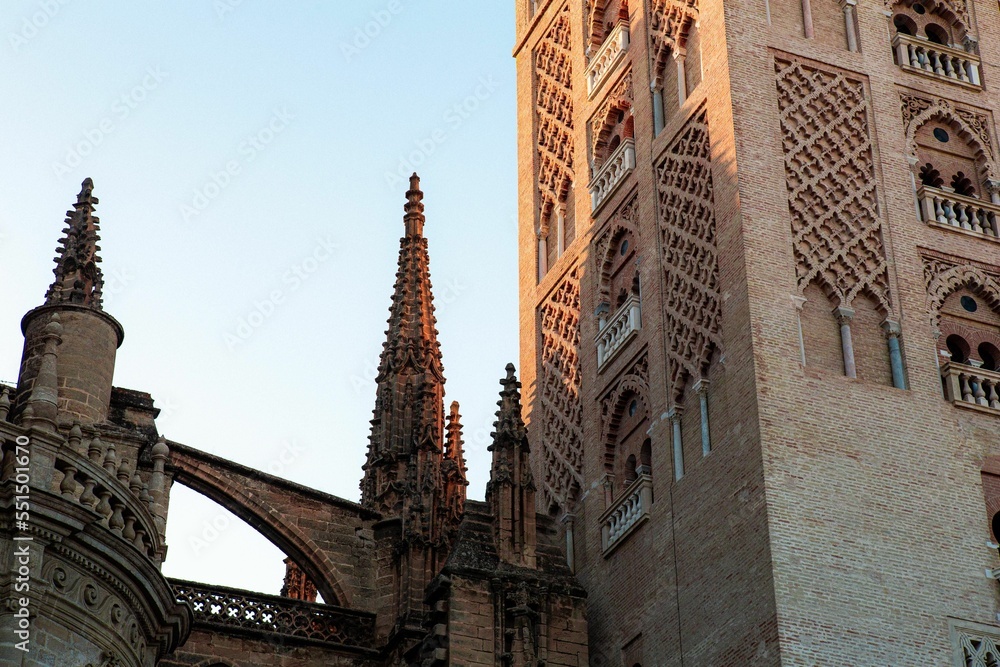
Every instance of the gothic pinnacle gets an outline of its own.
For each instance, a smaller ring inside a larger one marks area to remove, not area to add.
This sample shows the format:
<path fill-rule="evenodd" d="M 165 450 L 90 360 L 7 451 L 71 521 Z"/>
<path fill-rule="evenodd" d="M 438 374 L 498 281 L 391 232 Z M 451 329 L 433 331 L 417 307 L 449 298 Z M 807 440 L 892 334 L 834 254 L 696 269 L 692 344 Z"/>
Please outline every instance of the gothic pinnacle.
<path fill-rule="evenodd" d="M 73 210 L 67 212 L 66 227 L 54 260 L 56 264 L 54 271 L 55 279 L 46 294 L 46 304 L 73 303 L 101 310 L 103 275 L 98 265 L 101 260 L 99 256 L 99 218 L 93 214 L 99 199 L 92 195 L 94 184 L 91 178 L 85 178 Z"/>
<path fill-rule="evenodd" d="M 420 188 L 420 180 L 415 171 L 410 177 L 409 182 L 409 189 L 406 193 L 407 202 L 404 206 L 405 216 L 404 214 L 405 232 L 405 236 L 421 236 L 425 219 L 423 214 L 424 206 L 422 202 L 423 194 Z"/>

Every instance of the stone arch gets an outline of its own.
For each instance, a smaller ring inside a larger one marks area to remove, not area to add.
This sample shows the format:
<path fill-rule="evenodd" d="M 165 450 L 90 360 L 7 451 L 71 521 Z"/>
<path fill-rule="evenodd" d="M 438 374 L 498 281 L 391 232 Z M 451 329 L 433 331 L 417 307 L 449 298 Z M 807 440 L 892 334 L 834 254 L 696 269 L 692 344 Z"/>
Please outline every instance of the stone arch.
<path fill-rule="evenodd" d="M 928 288 L 929 308 L 933 324 L 936 328 L 940 323 L 940 310 L 946 298 L 958 289 L 967 288 L 983 298 L 995 311 L 1000 312 L 1000 281 L 978 267 L 971 265 L 959 265 L 951 268 L 933 277 Z"/>
<path fill-rule="evenodd" d="M 597 118 L 593 126 L 594 132 L 592 139 L 591 154 L 595 162 L 593 170 L 599 169 L 601 165 L 596 163 L 597 158 L 607 146 L 612 132 L 617 124 L 615 117 L 619 112 L 626 116 L 626 138 L 630 138 L 629 135 L 632 124 L 628 121 L 632 120 L 629 116 L 632 106 L 632 101 L 622 94 L 610 100 L 601 108 L 602 117 Z"/>
<path fill-rule="evenodd" d="M 921 4 L 933 14 L 948 22 L 949 26 L 955 30 L 955 35 L 961 38 L 971 33 L 971 27 L 968 23 L 967 12 L 964 7 L 958 7 L 945 0 L 920 0 Z M 908 10 L 916 0 L 899 0 L 895 2 L 887 2 L 887 9 L 893 13 L 900 10 Z M 964 0 L 957 1 L 964 6 Z"/>
<path fill-rule="evenodd" d="M 640 403 L 648 416 L 650 410 L 647 382 L 640 376 L 629 373 L 619 382 L 610 398 L 610 408 L 607 418 L 602 426 L 602 441 L 605 446 L 605 455 L 604 466 L 606 471 L 610 473 L 614 471 L 615 456 L 618 442 L 619 430 L 628 399 L 635 397 Z"/>
<path fill-rule="evenodd" d="M 624 216 L 619 216 L 615 220 L 611 229 L 602 245 L 598 259 L 597 275 L 598 281 L 598 302 L 602 301 L 610 304 L 611 294 L 610 296 L 611 270 L 614 264 L 614 250 L 618 241 L 627 234 L 632 234 L 634 238 L 638 239 L 638 231 L 631 218 Z"/>
<path fill-rule="evenodd" d="M 233 479 L 211 464 L 193 459 L 178 451 L 172 443 L 170 462 L 173 469 L 173 480 L 203 495 L 217 503 L 245 522 L 294 560 L 315 584 L 327 603 L 347 607 L 351 606 L 352 600 L 343 584 L 336 565 L 311 538 L 297 526 L 285 520 L 285 508 L 277 507 L 262 496 L 250 494 L 244 486 L 233 483 Z"/>
<path fill-rule="evenodd" d="M 588 48 L 595 52 L 602 45 L 604 37 L 604 16 L 610 0 L 593 0 L 587 27 L 588 41 Z"/>
<path fill-rule="evenodd" d="M 906 129 L 906 144 L 907 156 L 913 161 L 917 161 L 917 146 L 916 133 L 927 122 L 937 121 L 947 125 L 964 141 L 972 147 L 976 155 L 976 159 L 981 163 L 979 176 L 983 179 L 994 179 L 1000 171 L 997 167 L 992 146 L 989 140 L 989 128 L 976 128 L 946 100 L 936 99 L 929 106 L 918 113 L 910 120 Z"/>

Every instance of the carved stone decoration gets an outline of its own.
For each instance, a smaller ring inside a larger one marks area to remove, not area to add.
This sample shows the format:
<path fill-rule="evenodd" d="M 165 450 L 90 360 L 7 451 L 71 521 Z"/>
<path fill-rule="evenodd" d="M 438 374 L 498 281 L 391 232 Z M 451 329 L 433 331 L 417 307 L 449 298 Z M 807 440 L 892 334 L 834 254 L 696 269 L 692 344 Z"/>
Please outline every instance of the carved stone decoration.
<path fill-rule="evenodd" d="M 644 353 L 601 399 L 601 440 L 605 446 L 605 468 L 607 472 L 613 472 L 620 425 L 626 409 L 626 398 L 634 395 L 643 405 L 642 409 L 647 415 L 650 408 L 648 402 L 649 398 L 648 375 L 648 354 Z"/>
<path fill-rule="evenodd" d="M 975 149 L 978 159 L 984 163 L 984 177 L 995 178 L 1000 172 L 996 164 L 996 158 L 990 120 L 986 114 L 958 106 L 947 100 L 939 98 L 931 99 L 909 93 L 900 93 L 901 107 L 906 136 L 908 156 L 916 158 L 916 134 L 920 127 L 929 121 L 936 120 L 949 124 L 957 133 Z"/>
<path fill-rule="evenodd" d="M 573 178 L 573 121 L 571 47 L 571 33 L 568 7 L 564 7 L 536 48 L 533 57 L 536 82 L 535 110 L 536 116 L 536 146 L 538 161 L 538 185 L 540 193 L 541 219 L 544 225 L 554 207 L 567 198 Z"/>
<path fill-rule="evenodd" d="M 928 298 L 928 308 L 933 325 L 937 326 L 940 320 L 940 310 L 946 298 L 955 291 L 964 287 L 971 289 L 983 297 L 993 309 L 1000 311 L 1000 267 L 937 253 L 931 253 L 924 251 L 922 255 Z"/>
<path fill-rule="evenodd" d="M 656 167 L 659 221 L 665 278 L 664 288 L 669 387 L 675 401 L 681 396 L 687 379 L 701 377 L 711 359 L 712 352 L 721 346 L 721 300 L 718 283 L 718 263 L 709 134 L 706 110 L 702 109 L 692 117 L 667 149 L 664 157 Z"/>
<path fill-rule="evenodd" d="M 633 77 L 631 68 L 608 94 L 606 98 L 590 121 L 591 143 L 591 157 L 595 162 L 594 167 L 596 171 L 600 166 L 596 161 L 598 157 L 607 143 L 609 133 L 615 124 L 615 118 L 618 112 L 630 112 L 634 98 L 633 87 Z"/>
<path fill-rule="evenodd" d="M 542 345 L 538 377 L 541 432 L 538 441 L 541 452 L 542 491 L 546 506 L 558 505 L 565 512 L 577 497 L 583 482 L 582 409 L 580 394 L 581 376 L 579 352 L 580 346 L 580 267 L 574 267 L 539 308 L 539 315 Z"/>
<path fill-rule="evenodd" d="M 837 70 L 823 68 L 795 59 L 777 57 L 775 63 L 780 119 L 785 157 L 785 170 L 799 290 L 816 281 L 841 306 L 848 307 L 860 292 L 869 292 L 887 313 L 891 308 L 882 224 L 879 214 L 873 153 L 868 124 L 869 106 L 865 85 L 861 79 Z"/>
<path fill-rule="evenodd" d="M 658 74 L 671 53 L 685 47 L 688 31 L 693 23 L 698 22 L 699 14 L 697 0 L 653 0 L 649 4 L 649 15 L 648 20 L 654 66 L 654 73 Z"/>
<path fill-rule="evenodd" d="M 178 600 L 189 604 L 193 610 L 195 626 L 224 631 L 236 629 L 255 636 L 285 636 L 348 647 L 369 648 L 374 647 L 374 614 L 309 602 L 178 580 L 171 580 L 171 585 Z"/>
<path fill-rule="evenodd" d="M 933 14 L 937 14 L 949 22 L 958 26 L 962 32 L 968 32 L 972 30 L 967 1 L 963 0 L 923 0 L 923 4 L 926 10 Z M 893 13 L 895 8 L 912 4 L 913 0 L 901 0 L 897 1 L 889 0 L 883 0 L 886 11 Z"/>
<path fill-rule="evenodd" d="M 598 284 L 598 302 L 611 303 L 610 287 L 611 283 L 611 271 L 614 258 L 612 254 L 615 243 L 624 234 L 631 234 L 638 239 L 638 197 L 634 196 L 616 211 L 606 229 L 600 236 L 595 245 L 596 251 L 595 256 Z"/>

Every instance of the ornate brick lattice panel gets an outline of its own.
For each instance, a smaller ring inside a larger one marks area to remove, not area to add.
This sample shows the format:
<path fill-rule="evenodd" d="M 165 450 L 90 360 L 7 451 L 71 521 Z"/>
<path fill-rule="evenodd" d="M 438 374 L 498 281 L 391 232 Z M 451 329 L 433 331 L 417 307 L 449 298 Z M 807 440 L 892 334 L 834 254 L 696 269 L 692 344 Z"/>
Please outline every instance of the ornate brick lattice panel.
<path fill-rule="evenodd" d="M 856 294 L 869 291 L 887 312 L 891 311 L 882 227 L 879 217 L 873 155 L 868 123 L 869 105 L 864 82 L 840 71 L 824 69 L 798 60 L 777 57 L 775 62 L 780 120 L 785 157 L 786 178 L 799 290 L 815 281 L 843 306 L 849 306 Z"/>
<path fill-rule="evenodd" d="M 565 511 L 576 498 L 583 483 L 582 413 L 580 394 L 581 373 L 579 356 L 580 342 L 580 267 L 574 267 L 539 308 L 539 315 L 542 345 L 539 374 L 541 425 L 540 439 L 534 440 L 541 449 L 542 492 L 547 506 L 557 505 Z"/>
<path fill-rule="evenodd" d="M 681 396 L 687 378 L 699 379 L 711 359 L 712 351 L 721 345 L 720 300 L 709 134 L 705 109 L 701 109 L 689 121 L 673 141 L 656 167 L 660 233 L 665 275 L 665 317 L 668 340 L 668 366 L 669 384 L 675 400 Z"/>
<path fill-rule="evenodd" d="M 557 203 L 563 201 L 568 194 L 573 177 L 573 120 L 570 18 L 568 8 L 563 8 L 536 48 L 533 55 L 536 81 L 536 136 L 538 159 L 538 178 L 543 220 Z"/>
<path fill-rule="evenodd" d="M 698 20 L 699 14 L 696 0 L 653 0 L 649 4 L 649 28 L 652 41 L 653 58 L 658 72 L 666 61 L 668 55 L 679 46 L 684 46 L 690 25 Z"/>
<path fill-rule="evenodd" d="M 169 580 L 179 602 L 186 602 L 193 608 L 195 625 L 223 631 L 295 638 L 309 642 L 367 649 L 374 647 L 375 632 L 374 615 L 327 605 L 310 603 L 274 596 L 177 580 Z"/>

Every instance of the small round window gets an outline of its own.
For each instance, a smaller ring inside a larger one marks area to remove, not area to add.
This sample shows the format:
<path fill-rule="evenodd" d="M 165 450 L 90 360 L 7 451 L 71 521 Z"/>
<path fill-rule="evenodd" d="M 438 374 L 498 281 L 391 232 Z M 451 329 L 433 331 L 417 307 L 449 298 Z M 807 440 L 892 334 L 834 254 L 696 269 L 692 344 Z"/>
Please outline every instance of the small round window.
<path fill-rule="evenodd" d="M 629 416 L 633 416 L 636 414 L 638 406 L 637 401 L 633 399 L 630 403 L 628 407 L 628 412 Z"/>
<path fill-rule="evenodd" d="M 923 15 L 927 10 L 919 3 L 915 3 L 911 6 L 914 12 L 919 15 Z"/>
<path fill-rule="evenodd" d="M 960 304 L 966 311 L 971 313 L 976 312 L 978 308 L 978 304 L 972 297 L 968 296 L 962 296 L 960 300 Z"/>
<path fill-rule="evenodd" d="M 624 256 L 627 252 L 629 248 L 629 243 L 628 239 L 626 239 L 622 241 L 620 248 L 620 255 Z"/>
<path fill-rule="evenodd" d="M 947 143 L 950 138 L 948 132 L 941 128 L 935 128 L 933 131 L 933 136 L 939 141 L 943 143 Z"/>

